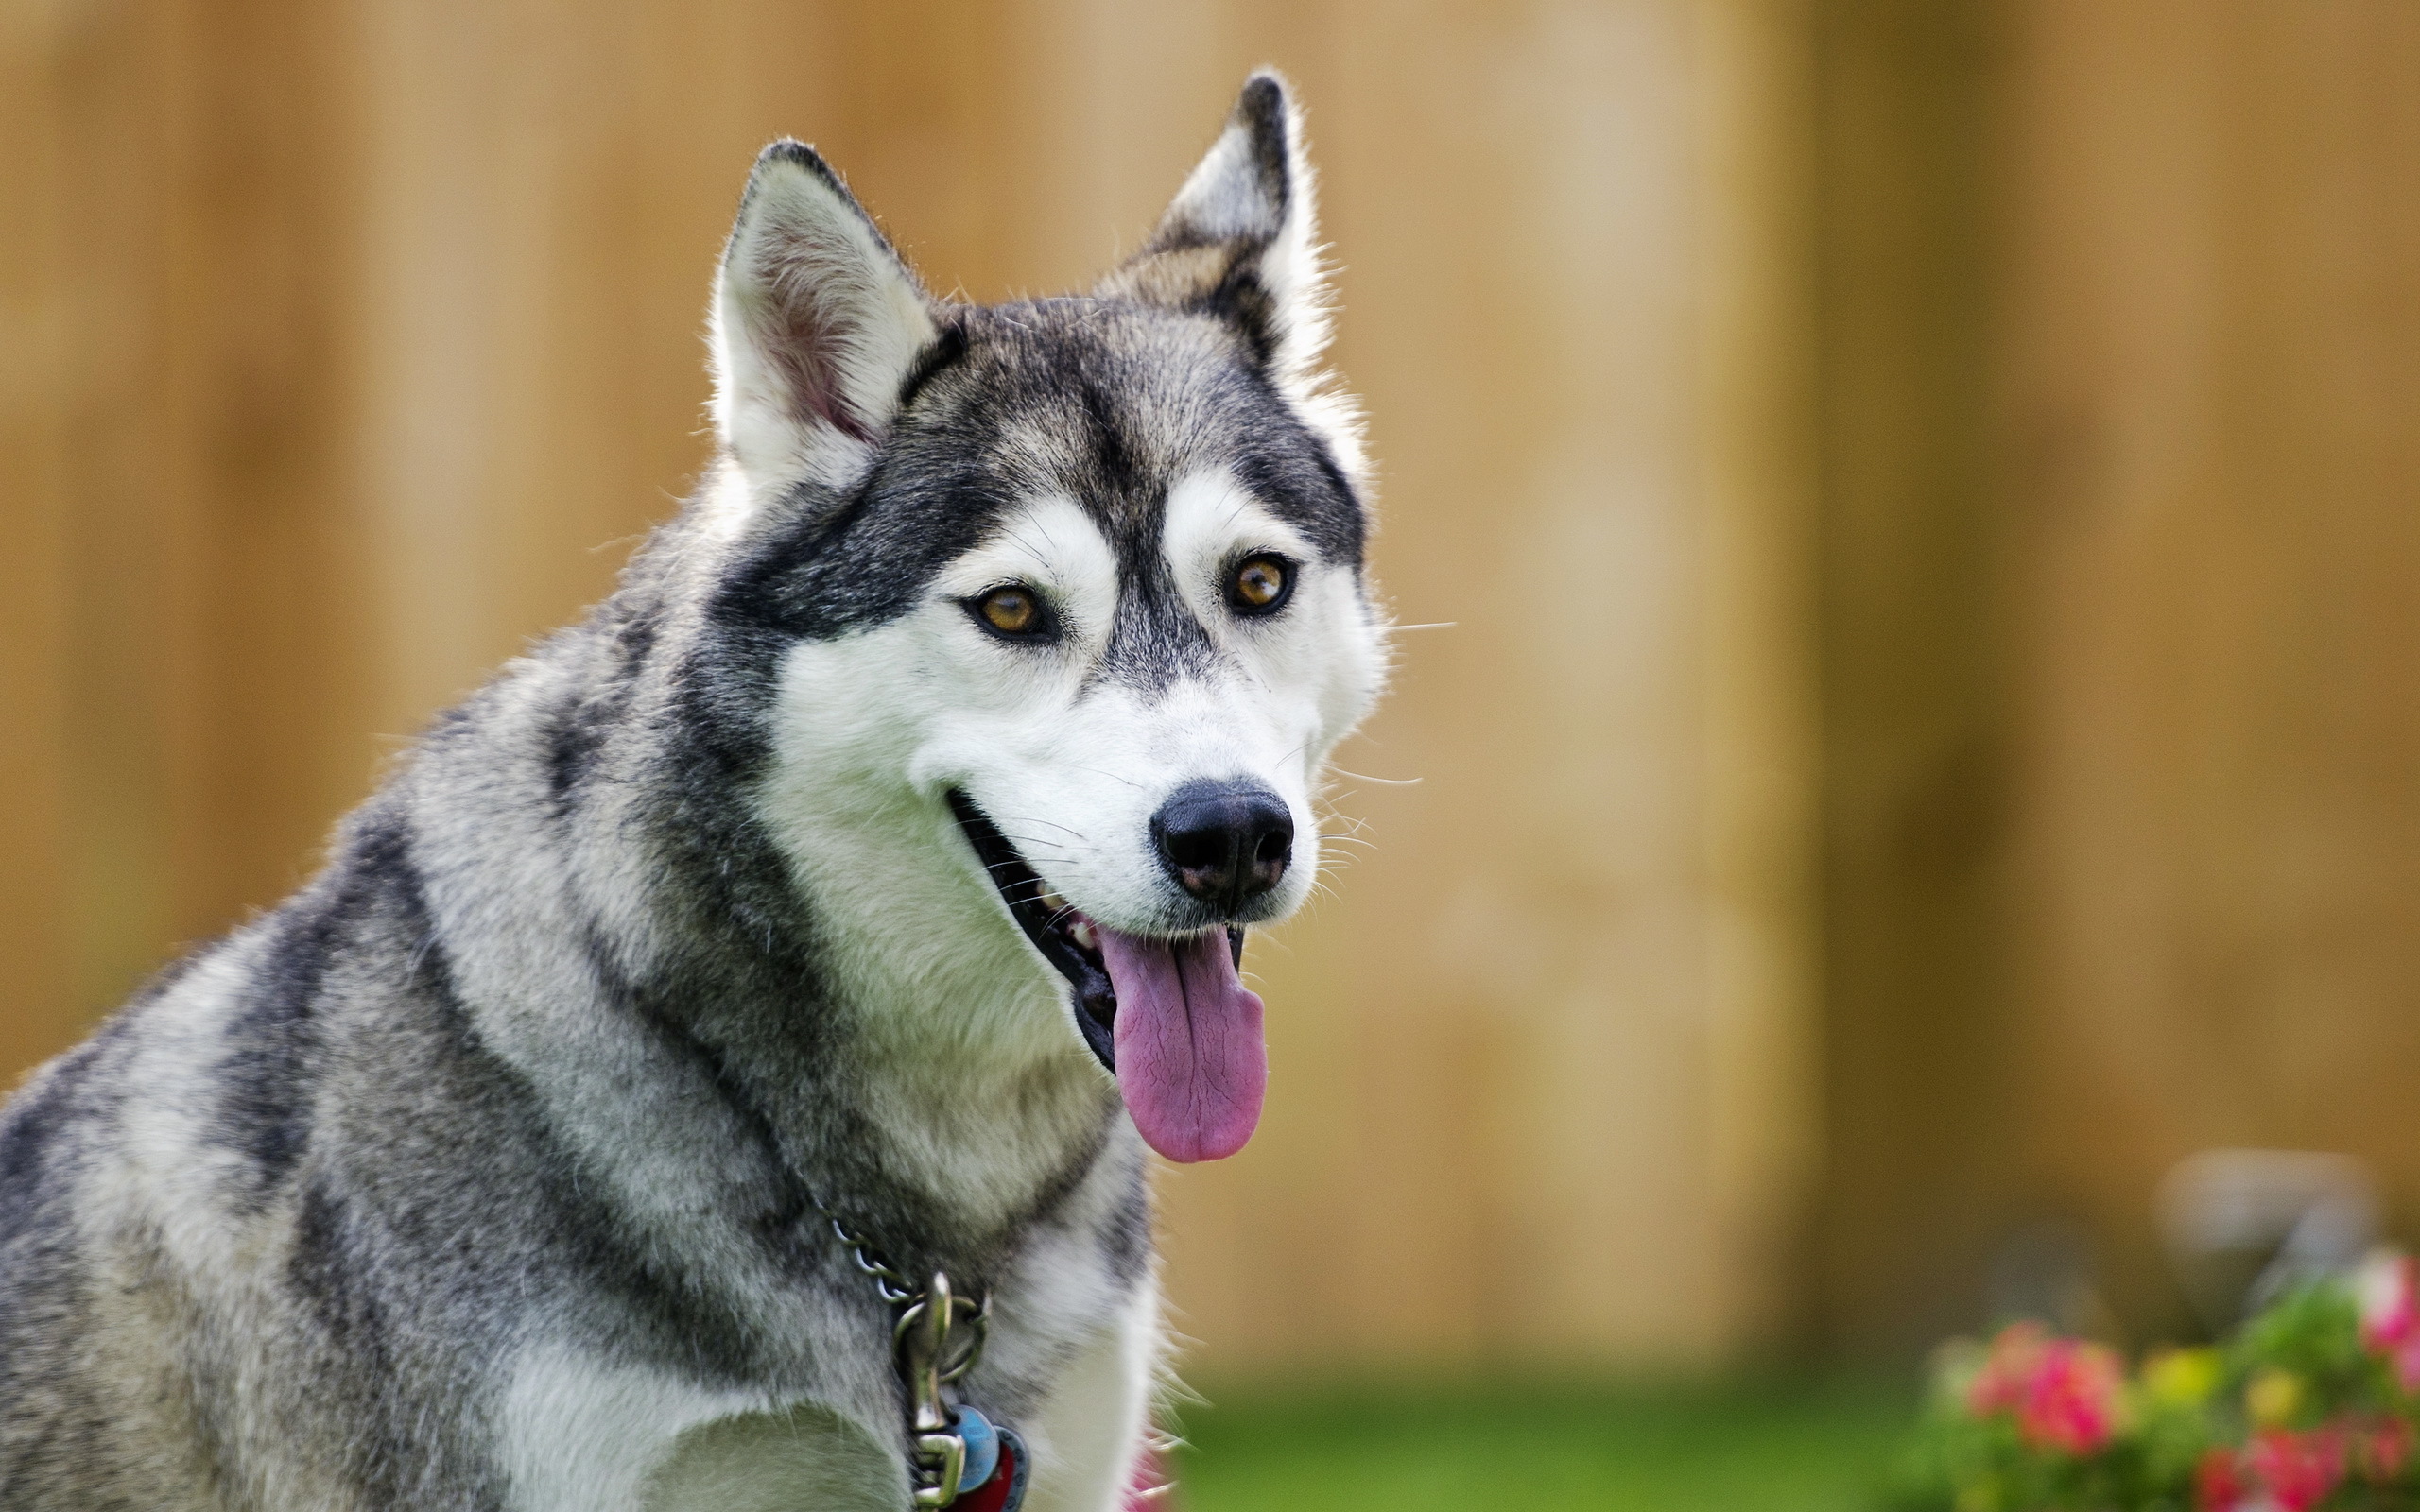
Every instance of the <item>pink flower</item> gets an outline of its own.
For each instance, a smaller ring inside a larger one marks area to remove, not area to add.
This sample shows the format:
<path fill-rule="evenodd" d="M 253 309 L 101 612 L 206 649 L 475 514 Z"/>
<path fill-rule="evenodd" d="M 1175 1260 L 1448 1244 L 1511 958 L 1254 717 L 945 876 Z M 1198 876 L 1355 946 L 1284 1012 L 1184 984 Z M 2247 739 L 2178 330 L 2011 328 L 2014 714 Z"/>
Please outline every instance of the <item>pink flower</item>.
<path fill-rule="evenodd" d="M 2039 1323 L 2022 1322 L 2006 1327 L 1994 1340 L 1983 1364 L 1966 1388 L 1966 1409 L 1977 1418 L 2014 1413 L 2021 1437 L 2031 1447 L 2083 1456 L 2102 1449 L 2116 1433 L 2122 1400 L 2123 1370 L 2115 1352 L 2100 1345 L 2049 1336 Z"/>
<path fill-rule="evenodd" d="M 2343 1476 L 2346 1440 L 2340 1430 L 2323 1429 L 2305 1434 L 2274 1429 L 2256 1435 L 2248 1451 L 2252 1470 L 2280 1512 L 2308 1512 L 2327 1497 Z"/>
<path fill-rule="evenodd" d="M 2405 1392 L 2420 1391 L 2420 1297 L 2415 1296 L 2414 1263 L 2409 1256 L 2382 1251 L 2368 1258 L 2356 1278 L 2363 1345 L 2393 1364 Z"/>
<path fill-rule="evenodd" d="M 2048 1343 L 2016 1413 L 2020 1435 L 2031 1445 L 2079 1455 L 2096 1452 L 2109 1442 L 2117 1430 L 2124 1371 L 2114 1351 L 2097 1344 L 2063 1339 Z"/>

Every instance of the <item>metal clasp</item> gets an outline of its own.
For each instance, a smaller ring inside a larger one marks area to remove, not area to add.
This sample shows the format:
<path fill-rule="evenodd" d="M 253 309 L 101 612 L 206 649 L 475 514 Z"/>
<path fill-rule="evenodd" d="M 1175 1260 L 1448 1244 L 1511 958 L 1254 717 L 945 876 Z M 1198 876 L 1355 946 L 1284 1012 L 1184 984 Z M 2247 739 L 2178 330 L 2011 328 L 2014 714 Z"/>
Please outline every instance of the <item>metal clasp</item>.
<path fill-rule="evenodd" d="M 914 1505 L 919 1508 L 943 1509 L 957 1500 L 967 1449 L 942 1388 L 958 1383 L 978 1362 L 988 1334 L 989 1297 L 979 1303 L 954 1294 L 947 1273 L 935 1271 L 924 1293 L 900 1311 L 894 1330 L 894 1344 L 911 1399 L 910 1425 L 917 1471 Z"/>

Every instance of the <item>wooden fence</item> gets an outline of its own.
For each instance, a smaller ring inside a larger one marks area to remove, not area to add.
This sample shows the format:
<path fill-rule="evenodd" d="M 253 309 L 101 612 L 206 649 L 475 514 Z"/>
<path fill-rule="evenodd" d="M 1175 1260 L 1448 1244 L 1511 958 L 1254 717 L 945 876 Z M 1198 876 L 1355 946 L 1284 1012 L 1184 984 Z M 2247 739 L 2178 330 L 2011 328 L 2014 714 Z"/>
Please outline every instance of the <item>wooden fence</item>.
<path fill-rule="evenodd" d="M 2253 1142 L 2356 1151 L 2405 1203 L 2420 1192 L 2406 1086 L 2419 1067 L 2419 530 L 2409 496 L 2420 279 L 2414 23 L 2397 3 L 1671 0 L 1521 5 L 957 3 L 571 0 L 39 0 L 0 19 L 0 1072 L 55 1052 L 170 952 L 276 900 L 410 731 L 520 645 L 606 591 L 630 540 L 668 512 L 699 467 L 705 279 L 751 153 L 782 132 L 822 145 L 937 285 L 980 298 L 1080 285 L 1144 231 L 1254 62 L 1283 65 L 1304 89 L 1344 296 L 1340 364 L 1369 404 L 1383 476 L 1379 575 L 1409 632 L 1392 701 L 1345 754 L 1341 805 L 1373 843 L 1307 918 L 1255 950 L 1274 1025 L 1270 1116 L 1246 1156 L 1166 1181 L 1170 1285 L 1208 1367 L 1549 1355 L 1701 1365 L 1803 1340 L 1892 1349 L 1972 1321 L 1992 1246 L 2041 1215 L 2087 1225 L 2121 1316 L 2149 1329 L 2174 1313 L 2147 1228 L 2151 1183 L 2191 1148 Z"/>

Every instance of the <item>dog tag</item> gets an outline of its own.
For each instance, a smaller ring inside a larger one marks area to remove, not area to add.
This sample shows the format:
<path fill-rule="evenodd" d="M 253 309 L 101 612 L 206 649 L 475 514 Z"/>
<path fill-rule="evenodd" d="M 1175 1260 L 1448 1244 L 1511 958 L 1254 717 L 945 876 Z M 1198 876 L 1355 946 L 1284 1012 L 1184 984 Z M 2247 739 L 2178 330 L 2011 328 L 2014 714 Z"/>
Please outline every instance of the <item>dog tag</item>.
<path fill-rule="evenodd" d="M 982 1413 L 972 1407 L 961 1407 L 957 1411 L 954 1428 L 963 1445 L 962 1468 L 958 1486 L 961 1497 L 991 1480 L 999 1461 L 999 1439 L 994 1428 Z"/>
<path fill-rule="evenodd" d="M 965 1492 L 953 1503 L 952 1512 L 1018 1512 L 1026 1491 L 1030 1463 L 1021 1437 L 1009 1428 L 995 1428 L 997 1464 L 990 1478 L 971 1491 Z"/>

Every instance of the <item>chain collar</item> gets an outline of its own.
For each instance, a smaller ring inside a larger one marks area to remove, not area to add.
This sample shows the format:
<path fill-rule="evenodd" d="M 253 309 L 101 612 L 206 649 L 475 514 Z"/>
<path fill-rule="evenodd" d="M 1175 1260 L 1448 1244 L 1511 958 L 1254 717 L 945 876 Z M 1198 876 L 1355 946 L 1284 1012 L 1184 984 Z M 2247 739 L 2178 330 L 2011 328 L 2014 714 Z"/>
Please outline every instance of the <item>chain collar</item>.
<path fill-rule="evenodd" d="M 894 1363 L 908 1391 L 908 1435 L 913 1447 L 915 1509 L 947 1508 L 960 1493 L 970 1441 L 961 1414 L 981 1418 L 970 1409 L 953 1408 L 947 1394 L 978 1362 L 988 1337 L 991 1297 L 987 1289 L 978 1300 L 957 1294 L 946 1272 L 936 1269 L 920 1290 L 862 1234 L 853 1229 L 810 1191 L 809 1200 L 893 1314 L 892 1341 Z M 994 1433 L 985 1421 L 981 1433 Z"/>

